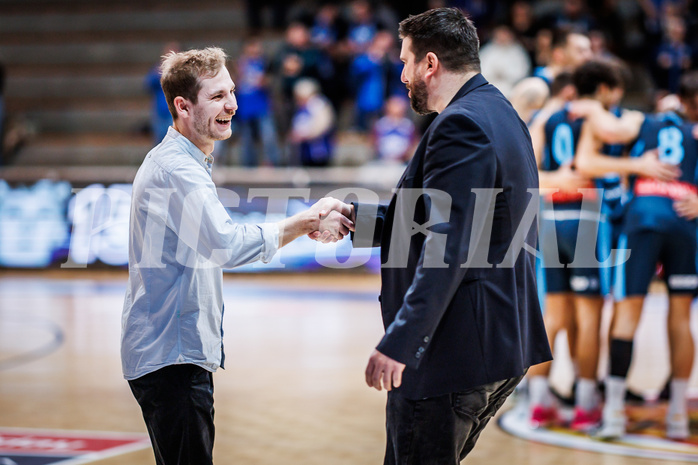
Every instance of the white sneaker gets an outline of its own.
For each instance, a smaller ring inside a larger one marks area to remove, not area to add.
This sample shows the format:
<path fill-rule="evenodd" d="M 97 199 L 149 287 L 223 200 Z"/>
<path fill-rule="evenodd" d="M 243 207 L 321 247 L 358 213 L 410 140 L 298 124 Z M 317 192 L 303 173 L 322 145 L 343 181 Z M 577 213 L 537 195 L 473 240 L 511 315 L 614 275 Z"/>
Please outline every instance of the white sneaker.
<path fill-rule="evenodd" d="M 672 439 L 686 439 L 690 436 L 689 419 L 687 415 L 679 413 L 675 414 L 667 415 L 666 420 L 666 437 Z"/>
<path fill-rule="evenodd" d="M 609 410 L 604 407 L 603 411 L 601 427 L 593 433 L 594 437 L 601 440 L 611 440 L 620 438 L 625 435 L 627 419 L 624 410 Z"/>

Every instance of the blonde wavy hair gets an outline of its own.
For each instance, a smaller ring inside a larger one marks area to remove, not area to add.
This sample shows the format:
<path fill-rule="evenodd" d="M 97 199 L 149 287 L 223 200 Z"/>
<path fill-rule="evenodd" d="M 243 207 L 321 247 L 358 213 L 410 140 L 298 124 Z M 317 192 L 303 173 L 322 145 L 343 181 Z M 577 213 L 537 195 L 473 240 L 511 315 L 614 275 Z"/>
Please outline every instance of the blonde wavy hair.
<path fill-rule="evenodd" d="M 163 56 L 160 68 L 161 74 L 160 82 L 171 114 L 174 120 L 178 118 L 174 104 L 174 100 L 178 95 L 196 104 L 199 91 L 201 87 L 201 79 L 215 76 L 226 63 L 228 57 L 222 49 L 217 47 L 210 47 L 203 49 L 194 49 L 182 52 L 171 52 Z"/>

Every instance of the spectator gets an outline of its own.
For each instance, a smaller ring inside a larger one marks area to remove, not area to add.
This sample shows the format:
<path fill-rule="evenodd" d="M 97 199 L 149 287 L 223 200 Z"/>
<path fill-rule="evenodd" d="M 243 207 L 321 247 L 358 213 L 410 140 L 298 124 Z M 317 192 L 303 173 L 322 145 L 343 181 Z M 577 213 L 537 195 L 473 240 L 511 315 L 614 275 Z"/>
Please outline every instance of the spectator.
<path fill-rule="evenodd" d="M 485 37 L 489 37 L 490 33 L 490 28 L 493 24 L 495 16 L 499 7 L 501 7 L 501 2 L 495 2 L 484 0 L 450 0 L 443 2 L 433 2 L 433 4 L 440 4 L 447 7 L 455 7 L 466 13 L 470 20 L 478 25 L 478 35 L 480 38 Z"/>
<path fill-rule="evenodd" d="M 294 22 L 289 25 L 286 31 L 285 42 L 277 53 L 271 68 L 281 80 L 280 84 L 282 95 L 281 129 L 284 134 L 287 132 L 294 109 L 293 104 L 294 87 L 298 80 L 305 78 L 311 78 L 322 84 L 331 80 L 333 73 L 332 65 L 329 59 L 322 51 L 311 44 L 309 30 L 305 25 L 299 22 Z"/>
<path fill-rule="evenodd" d="M 529 55 L 530 62 L 535 65 L 539 64 L 536 60 L 536 44 L 537 28 L 535 23 L 531 6 L 527 1 L 520 0 L 512 3 L 509 12 L 509 26 L 516 38 L 523 46 Z"/>
<path fill-rule="evenodd" d="M 631 37 L 634 19 L 632 13 L 629 12 L 621 13 L 622 10 L 619 4 L 620 0 L 596 0 L 595 5 L 590 5 L 590 7 L 595 13 L 596 23 L 596 27 L 588 31 L 589 36 L 592 41 L 592 47 L 596 49 L 599 39 L 603 40 L 605 48 L 614 54 L 623 53 L 633 53 L 632 49 L 637 47 Z M 594 51 L 597 58 L 600 56 Z"/>
<path fill-rule="evenodd" d="M 563 0 L 562 9 L 551 16 L 545 21 L 551 29 L 564 29 L 586 34 L 597 26 L 595 21 L 588 11 L 586 0 Z"/>
<path fill-rule="evenodd" d="M 482 47 L 480 52 L 481 70 L 483 76 L 506 96 L 510 94 L 513 87 L 518 81 L 528 76 L 530 69 L 530 61 L 527 53 L 523 46 L 518 42 L 510 29 L 506 26 L 500 26 L 494 29 L 492 39 Z"/>
<path fill-rule="evenodd" d="M 351 19 L 347 35 L 350 48 L 353 54 L 360 54 L 367 50 L 379 28 L 378 22 L 374 15 L 371 5 L 367 0 L 355 0 L 351 2 Z"/>
<path fill-rule="evenodd" d="M 333 110 L 331 105 L 325 96 L 321 94 L 319 84 L 311 79 L 301 79 L 294 86 L 294 97 L 296 105 L 296 110 L 292 120 L 292 124 L 289 139 L 296 157 L 303 166 L 327 166 L 332 158 L 334 146 L 333 140 L 335 119 Z"/>
<path fill-rule="evenodd" d="M 338 42 L 340 32 L 338 24 L 339 20 L 339 9 L 337 5 L 333 3 L 323 3 L 314 18 L 312 27 L 310 29 L 310 34 L 311 42 L 317 47 L 327 52 Z"/>
<path fill-rule="evenodd" d="M 258 166 L 261 158 L 267 157 L 268 162 L 277 167 L 280 163 L 280 152 L 277 141 L 277 134 L 271 113 L 271 109 L 266 72 L 266 65 L 261 42 L 259 38 L 251 38 L 243 46 L 242 53 L 238 61 L 237 72 L 237 79 L 238 84 L 236 92 L 238 103 L 236 118 L 240 133 L 242 148 L 242 165 L 249 167 Z M 263 156 L 259 158 L 256 144 L 261 141 Z"/>
<path fill-rule="evenodd" d="M 414 123 L 407 117 L 408 103 L 404 97 L 392 96 L 385 102 L 385 115 L 374 123 L 372 135 L 374 148 L 379 161 L 389 163 L 406 163 L 410 158 L 414 150 L 414 146 L 417 141 L 417 133 Z"/>
<path fill-rule="evenodd" d="M 351 95 L 351 87 L 349 76 L 350 63 L 353 56 L 346 39 L 348 23 L 340 13 L 339 5 L 328 2 L 321 5 L 314 18 L 310 32 L 311 41 L 313 45 L 321 50 L 328 56 L 331 63 L 333 78 L 326 81 L 323 87 L 323 91 L 333 104 L 335 111 L 340 111 L 344 103 Z"/>
<path fill-rule="evenodd" d="M 589 38 L 590 40 L 592 53 L 595 59 L 610 60 L 619 60 L 619 58 L 609 51 L 608 46 L 607 36 L 605 32 L 601 30 L 594 30 L 589 32 Z"/>
<path fill-rule="evenodd" d="M 686 41 L 686 28 L 684 18 L 677 16 L 668 16 L 663 20 L 664 32 L 663 40 L 655 53 L 652 68 L 656 86 L 664 93 L 678 93 L 679 84 L 682 73 L 691 68 L 691 56 L 692 52 L 691 48 Z"/>
<path fill-rule="evenodd" d="M 153 143 L 156 145 L 160 143 L 167 133 L 169 127 L 172 123 L 172 117 L 168 108 L 167 102 L 160 83 L 160 69 L 158 64 L 152 68 L 146 77 L 145 84 L 152 98 L 151 111 L 151 132 L 153 139 Z M 171 52 L 179 52 L 179 44 L 175 42 L 170 42 L 165 45 L 162 50 L 162 56 L 166 55 Z"/>
<path fill-rule="evenodd" d="M 352 79 L 356 88 L 355 111 L 356 118 L 355 122 L 358 129 L 362 131 L 368 130 L 379 115 L 387 96 L 395 90 L 391 84 L 395 81 L 395 77 L 400 76 L 402 66 L 400 62 L 391 58 L 390 53 L 394 44 L 394 39 L 391 33 L 382 30 L 375 35 L 367 51 L 358 55 L 352 63 L 351 70 Z M 405 88 L 400 84 L 401 91 Z"/>
<path fill-rule="evenodd" d="M 0 166 L 6 165 L 6 161 L 4 153 L 5 135 L 5 124 L 4 96 L 5 78 L 5 70 L 4 66 L 0 61 Z"/>
<path fill-rule="evenodd" d="M 283 29 L 286 19 L 288 6 L 290 2 L 283 0 L 245 0 L 248 25 L 252 32 L 257 32 L 262 28 L 263 24 L 262 17 L 265 9 L 270 9 L 272 17 L 272 27 L 279 30 Z"/>

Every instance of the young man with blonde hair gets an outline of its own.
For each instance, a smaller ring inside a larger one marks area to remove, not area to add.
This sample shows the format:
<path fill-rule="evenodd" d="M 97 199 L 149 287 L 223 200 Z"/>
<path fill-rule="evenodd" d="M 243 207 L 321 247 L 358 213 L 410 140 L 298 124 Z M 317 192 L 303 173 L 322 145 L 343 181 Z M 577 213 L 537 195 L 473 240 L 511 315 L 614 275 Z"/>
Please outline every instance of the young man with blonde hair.
<path fill-rule="evenodd" d="M 129 276 L 122 319 L 122 370 L 142 410 L 158 465 L 211 464 L 214 437 L 212 373 L 224 364 L 222 320 L 223 315 L 222 270 L 259 260 L 269 262 L 278 249 L 298 237 L 320 230 L 325 238 L 341 239 L 353 224 L 342 215 L 350 215 L 350 208 L 335 199 L 323 199 L 308 210 L 276 223 L 234 224 L 220 200 L 211 177 L 214 142 L 231 136 L 231 119 L 237 109 L 233 82 L 225 65 L 227 57 L 219 47 L 167 54 L 163 59 L 161 83 L 174 121 L 165 138 L 147 154 L 134 180 L 130 219 Z"/>

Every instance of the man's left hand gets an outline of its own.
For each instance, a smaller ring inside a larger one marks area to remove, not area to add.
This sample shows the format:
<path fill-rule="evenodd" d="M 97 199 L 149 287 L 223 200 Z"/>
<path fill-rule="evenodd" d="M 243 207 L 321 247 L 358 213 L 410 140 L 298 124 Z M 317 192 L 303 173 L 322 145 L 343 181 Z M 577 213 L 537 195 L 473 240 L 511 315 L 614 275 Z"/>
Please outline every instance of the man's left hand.
<path fill-rule="evenodd" d="M 388 391 L 401 385 L 402 375 L 405 365 L 391 358 L 386 356 L 377 350 L 374 351 L 369 359 L 365 374 L 366 378 L 366 382 L 369 387 L 373 387 L 379 391 L 384 387 Z"/>

